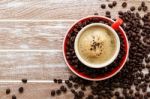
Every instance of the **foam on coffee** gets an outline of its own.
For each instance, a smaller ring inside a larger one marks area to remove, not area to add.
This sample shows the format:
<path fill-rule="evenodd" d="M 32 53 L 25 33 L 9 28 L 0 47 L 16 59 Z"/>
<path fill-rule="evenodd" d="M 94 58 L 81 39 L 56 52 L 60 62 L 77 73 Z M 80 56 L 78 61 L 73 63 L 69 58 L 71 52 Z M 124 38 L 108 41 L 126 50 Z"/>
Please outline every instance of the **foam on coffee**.
<path fill-rule="evenodd" d="M 110 30 L 104 27 L 97 26 L 93 26 L 91 27 L 90 27 L 83 31 L 83 32 L 80 37 L 78 41 L 78 50 L 81 57 L 86 61 L 91 64 L 99 64 L 104 63 L 113 57 L 114 54 L 116 50 L 116 42 L 115 38 L 113 34 Z"/>

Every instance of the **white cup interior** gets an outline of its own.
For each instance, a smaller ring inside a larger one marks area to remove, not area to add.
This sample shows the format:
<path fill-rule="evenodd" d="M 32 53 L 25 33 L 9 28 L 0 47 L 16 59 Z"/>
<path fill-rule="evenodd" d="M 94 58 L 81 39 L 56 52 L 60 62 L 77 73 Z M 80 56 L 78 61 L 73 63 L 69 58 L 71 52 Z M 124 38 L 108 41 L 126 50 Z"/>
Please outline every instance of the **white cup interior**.
<path fill-rule="evenodd" d="M 75 51 L 76 54 L 79 60 L 85 65 L 92 68 L 100 68 L 105 67 L 112 63 L 116 58 L 117 57 L 120 50 L 120 40 L 118 35 L 114 29 L 109 26 L 105 24 L 99 23 L 93 23 L 91 24 L 86 26 L 80 30 L 75 39 L 74 47 Z M 116 41 L 116 50 L 113 56 L 107 61 L 103 63 L 99 64 L 93 64 L 89 63 L 82 58 L 79 53 L 78 48 L 78 42 L 81 35 L 87 28 L 92 27 L 93 26 L 98 26 L 103 27 L 111 31 L 111 34 L 112 32 L 114 36 Z"/>

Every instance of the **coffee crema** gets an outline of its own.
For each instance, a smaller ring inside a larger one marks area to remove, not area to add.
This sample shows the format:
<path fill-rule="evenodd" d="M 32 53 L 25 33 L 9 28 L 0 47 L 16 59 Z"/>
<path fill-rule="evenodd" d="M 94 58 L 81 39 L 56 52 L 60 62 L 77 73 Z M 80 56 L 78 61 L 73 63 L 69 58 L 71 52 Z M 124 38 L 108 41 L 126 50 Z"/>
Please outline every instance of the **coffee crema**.
<path fill-rule="evenodd" d="M 93 27 L 89 27 L 83 31 L 83 32 L 79 38 L 78 43 L 78 50 L 81 57 L 88 63 L 96 65 L 97 64 L 101 64 L 106 62 L 113 57 L 113 56 L 115 52 L 117 47 L 116 46 L 116 42 L 114 34 L 108 29 L 104 27 L 100 26 L 91 26 Z"/>

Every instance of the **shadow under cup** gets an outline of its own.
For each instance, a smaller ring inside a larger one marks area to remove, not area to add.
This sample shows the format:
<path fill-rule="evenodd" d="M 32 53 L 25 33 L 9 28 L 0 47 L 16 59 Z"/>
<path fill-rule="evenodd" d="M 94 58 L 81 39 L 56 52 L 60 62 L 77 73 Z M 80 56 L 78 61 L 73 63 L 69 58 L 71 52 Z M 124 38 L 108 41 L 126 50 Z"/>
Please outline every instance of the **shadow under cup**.
<path fill-rule="evenodd" d="M 102 74 L 98 74 L 98 76 L 94 78 L 89 75 L 85 74 L 84 72 L 80 72 L 73 63 L 72 65 L 71 62 L 73 60 L 69 60 L 67 57 L 67 54 L 68 50 L 71 50 L 69 46 L 68 48 L 68 42 L 70 41 L 70 37 L 79 33 L 77 30 L 78 28 L 78 31 L 83 24 L 84 24 L 88 22 L 90 25 L 90 21 L 93 20 L 94 23 L 98 23 L 102 21 L 109 22 L 107 23 L 113 24 L 114 22 L 113 20 L 106 17 L 100 16 L 88 16 L 90 17 L 86 17 L 73 24 L 71 28 L 68 30 L 66 35 L 64 39 L 63 46 L 63 54 L 65 62 L 71 71 L 78 76 L 84 79 L 88 80 L 97 81 L 107 79 L 113 76 L 119 72 L 123 67 L 127 59 L 129 51 L 129 46 L 127 37 L 124 31 L 120 26 L 117 31 L 117 32 L 122 39 L 121 44 L 122 45 L 123 43 L 124 49 L 124 54 L 121 59 L 119 63 L 109 72 Z M 119 54 L 121 52 L 120 50 Z M 79 27 L 77 26 L 81 26 L 80 27 Z M 93 68 L 96 69 L 98 68 Z"/>

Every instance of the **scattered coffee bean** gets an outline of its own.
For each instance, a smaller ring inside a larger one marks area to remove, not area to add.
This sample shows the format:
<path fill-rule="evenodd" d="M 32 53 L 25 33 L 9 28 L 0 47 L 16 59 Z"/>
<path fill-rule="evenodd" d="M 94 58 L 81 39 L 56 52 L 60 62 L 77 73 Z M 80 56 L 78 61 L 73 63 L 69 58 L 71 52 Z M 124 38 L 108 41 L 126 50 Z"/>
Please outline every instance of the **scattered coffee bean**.
<path fill-rule="evenodd" d="M 62 85 L 60 88 L 61 91 L 65 93 L 67 90 L 67 88 L 66 87 Z"/>
<path fill-rule="evenodd" d="M 104 9 L 106 8 L 106 5 L 105 4 L 101 4 L 101 8 Z"/>
<path fill-rule="evenodd" d="M 110 15 L 110 11 L 106 11 L 106 15 Z"/>
<path fill-rule="evenodd" d="M 59 84 L 62 83 L 62 79 L 58 79 L 58 82 Z"/>
<path fill-rule="evenodd" d="M 147 11 L 148 9 L 147 5 L 146 7 L 145 5 L 143 8 L 143 11 Z"/>
<path fill-rule="evenodd" d="M 6 90 L 6 94 L 10 94 L 11 90 L 9 88 L 7 89 Z"/>
<path fill-rule="evenodd" d="M 123 8 L 127 7 L 127 3 L 125 2 L 123 2 L 122 5 Z"/>
<path fill-rule="evenodd" d="M 55 90 L 52 90 L 51 92 L 51 96 L 55 96 Z"/>
<path fill-rule="evenodd" d="M 12 99 L 16 99 L 18 98 L 14 95 L 12 95 Z"/>
<path fill-rule="evenodd" d="M 23 84 L 24 83 L 27 83 L 27 79 L 22 79 Z"/>
<path fill-rule="evenodd" d="M 113 6 L 116 6 L 117 4 L 116 0 L 115 2 L 114 0 L 112 3 Z"/>
<path fill-rule="evenodd" d="M 58 88 L 58 90 L 56 90 L 56 94 L 59 95 L 61 94 L 61 92 Z"/>
<path fill-rule="evenodd" d="M 129 9 L 132 11 L 136 10 L 135 9 L 135 7 L 133 6 Z"/>
<path fill-rule="evenodd" d="M 147 92 L 147 97 L 150 97 L 150 92 Z"/>
<path fill-rule="evenodd" d="M 145 2 L 143 0 L 141 3 L 142 8 L 143 7 L 145 6 Z"/>
<path fill-rule="evenodd" d="M 97 13 L 97 12 L 93 14 L 95 15 L 100 15 Z"/>
<path fill-rule="evenodd" d="M 142 9 L 142 7 L 140 5 L 138 8 L 138 11 L 141 11 Z"/>
<path fill-rule="evenodd" d="M 59 81 L 56 79 L 53 80 L 55 84 L 56 83 Z"/>
<path fill-rule="evenodd" d="M 111 4 L 108 4 L 109 9 L 110 8 L 113 8 L 113 4 L 109 3 Z"/>
<path fill-rule="evenodd" d="M 23 93 L 24 92 L 24 88 L 22 87 L 21 87 L 18 89 L 19 93 Z"/>

